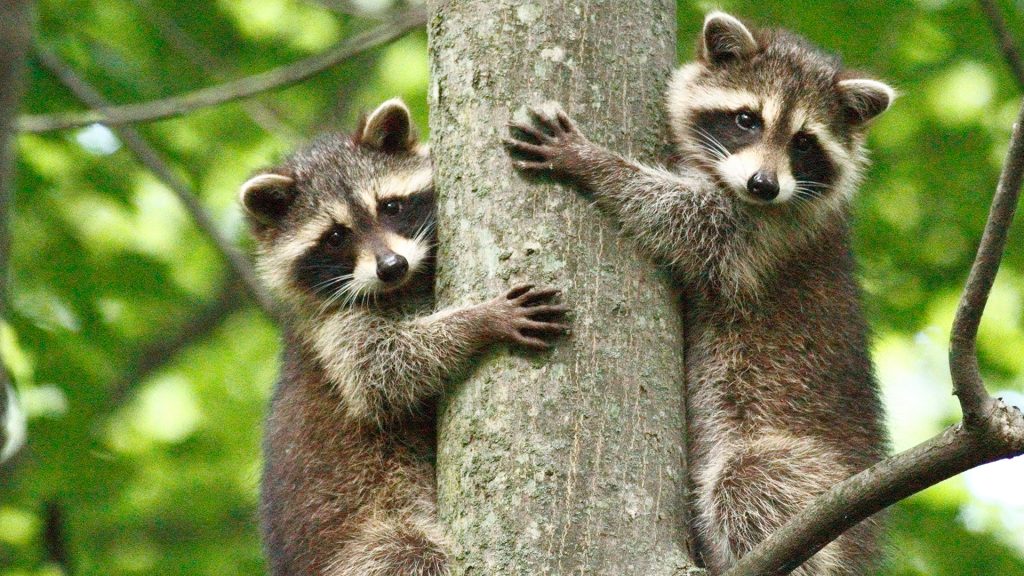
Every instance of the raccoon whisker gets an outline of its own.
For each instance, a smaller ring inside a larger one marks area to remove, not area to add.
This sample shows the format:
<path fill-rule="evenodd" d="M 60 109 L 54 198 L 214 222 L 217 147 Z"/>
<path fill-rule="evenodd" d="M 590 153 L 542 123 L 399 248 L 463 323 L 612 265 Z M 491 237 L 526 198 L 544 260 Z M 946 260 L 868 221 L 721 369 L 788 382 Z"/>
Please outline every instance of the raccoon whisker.
<path fill-rule="evenodd" d="M 354 276 L 354 274 L 350 273 L 332 277 L 313 286 L 311 289 L 315 292 L 328 287 L 347 280 L 351 280 Z"/>
<path fill-rule="evenodd" d="M 827 188 L 830 186 L 828 184 L 820 182 L 803 180 L 797 180 L 796 183 L 798 187 L 805 188 Z"/>
<path fill-rule="evenodd" d="M 807 200 L 813 200 L 813 199 L 821 196 L 823 191 L 821 189 L 809 188 L 802 186 L 797 186 L 794 191 L 796 197 Z"/>
<path fill-rule="evenodd" d="M 702 144 L 707 144 L 707 146 L 701 146 L 704 148 L 718 159 L 723 160 L 729 156 L 729 150 L 716 138 L 710 133 L 704 129 L 698 126 L 694 126 L 693 128 L 700 138 L 699 139 Z"/>
<path fill-rule="evenodd" d="M 422 243 L 433 233 L 435 226 L 434 222 L 429 222 L 424 225 L 415 233 L 413 237 L 413 241 L 417 243 Z"/>
<path fill-rule="evenodd" d="M 322 315 L 331 307 L 332 303 L 336 301 L 344 292 L 347 288 L 347 285 L 344 285 L 333 292 L 321 305 L 318 309 L 317 314 L 318 316 Z"/>
<path fill-rule="evenodd" d="M 343 308 L 353 303 L 358 295 L 357 287 L 351 282 L 344 284 L 334 291 L 331 295 L 320 307 L 318 314 L 321 315 L 328 310 L 331 306 L 340 301 Z"/>

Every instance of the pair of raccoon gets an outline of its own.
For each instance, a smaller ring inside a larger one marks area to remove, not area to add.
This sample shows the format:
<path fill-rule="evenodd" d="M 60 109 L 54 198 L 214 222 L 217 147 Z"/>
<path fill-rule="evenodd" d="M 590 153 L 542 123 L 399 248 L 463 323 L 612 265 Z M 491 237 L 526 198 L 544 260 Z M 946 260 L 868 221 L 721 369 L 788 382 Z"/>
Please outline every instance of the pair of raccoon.
<path fill-rule="evenodd" d="M 785 30 L 751 28 L 726 13 L 714 12 L 706 18 L 695 61 L 676 71 L 666 99 L 678 156 L 667 169 L 642 165 L 589 142 L 561 108 L 535 108 L 532 123 L 512 123 L 513 136 L 505 140 L 521 170 L 551 174 L 579 184 L 655 261 L 670 268 L 685 296 L 689 474 L 693 497 L 695 554 L 715 576 L 723 572 L 827 487 L 878 461 L 887 447 L 850 248 L 848 206 L 866 162 L 863 147 L 866 125 L 889 106 L 896 94 L 884 83 L 844 70 L 838 60 Z M 433 193 L 429 158 L 416 145 L 405 106 L 392 100 L 373 113 L 352 139 L 326 138 L 242 186 L 242 200 L 259 243 L 263 277 L 296 311 L 285 335 L 285 361 L 269 417 L 262 501 L 264 531 L 273 574 L 434 576 L 448 573 L 444 537 L 435 515 L 432 455 L 434 436 L 432 400 L 444 391 L 444 381 L 487 345 L 504 340 L 538 348 L 566 328 L 560 321 L 567 308 L 551 301 L 557 292 L 523 287 L 481 305 L 414 316 L 415 304 L 429 300 L 433 263 Z M 805 576 L 849 576 L 868 574 L 878 557 L 879 522 L 870 519 L 838 538 L 793 573 Z"/>

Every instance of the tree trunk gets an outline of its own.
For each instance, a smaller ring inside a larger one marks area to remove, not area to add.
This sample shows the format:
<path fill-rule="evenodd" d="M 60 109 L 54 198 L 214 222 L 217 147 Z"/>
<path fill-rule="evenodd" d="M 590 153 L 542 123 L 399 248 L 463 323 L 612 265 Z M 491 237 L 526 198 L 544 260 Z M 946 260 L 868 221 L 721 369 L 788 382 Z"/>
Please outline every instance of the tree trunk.
<path fill-rule="evenodd" d="M 676 303 L 663 278 L 617 232 L 615 226 L 571 190 L 543 181 L 529 181 L 515 174 L 500 141 L 508 121 L 526 105 L 557 98 L 593 139 L 632 156 L 651 157 L 663 141 L 661 95 L 675 58 L 675 3 L 669 0 L 440 0 L 432 2 L 430 22 L 432 142 L 440 198 L 441 264 L 438 283 L 440 304 L 480 301 L 522 281 L 565 288 L 565 299 L 575 308 L 574 334 L 545 356 L 505 353 L 491 355 L 451 396 L 441 416 L 438 462 L 440 512 L 452 535 L 455 575 L 665 575 L 683 573 L 691 566 L 684 552 L 683 374 L 681 329 Z"/>
<path fill-rule="evenodd" d="M 15 157 L 14 126 L 24 88 L 24 77 L 25 61 L 31 38 L 32 2 L 28 0 L 0 0 L 0 321 L 6 320 L 8 312 L 8 291 L 10 246 L 9 229 L 9 218 L 13 198 Z M 6 445 L 8 432 L 5 426 L 8 407 L 7 389 L 10 385 L 4 363 L 0 357 L 0 452 Z"/>

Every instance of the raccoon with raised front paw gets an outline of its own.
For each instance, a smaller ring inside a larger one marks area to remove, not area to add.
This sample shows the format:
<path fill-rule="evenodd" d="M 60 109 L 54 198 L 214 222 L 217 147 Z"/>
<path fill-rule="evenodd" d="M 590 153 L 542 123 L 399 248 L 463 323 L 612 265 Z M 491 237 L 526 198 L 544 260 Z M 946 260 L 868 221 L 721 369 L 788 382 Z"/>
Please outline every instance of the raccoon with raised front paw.
<path fill-rule="evenodd" d="M 561 108 L 542 107 L 532 111 L 533 122 L 515 122 L 507 145 L 522 157 L 516 166 L 528 171 L 551 174 L 576 182 L 658 262 L 670 268 L 685 294 L 685 342 L 689 467 L 696 548 L 713 575 L 720 575 L 825 489 L 878 461 L 888 450 L 881 403 L 869 356 L 868 336 L 850 247 L 849 206 L 866 162 L 863 143 L 868 122 L 887 109 L 896 95 L 886 84 L 843 68 L 839 59 L 784 30 L 751 28 L 729 14 L 708 14 L 699 40 L 698 59 L 676 71 L 667 93 L 668 110 L 678 158 L 667 168 L 645 166 L 590 142 Z M 821 576 L 868 575 L 879 556 L 879 520 L 865 521 L 813 556 L 792 574 Z"/>
<path fill-rule="evenodd" d="M 272 574 L 279 576 L 439 576 L 448 574 L 445 538 L 436 516 L 434 459 L 435 443 L 434 404 L 449 380 L 483 349 L 502 342 L 541 350 L 567 327 L 561 323 L 567 307 L 554 302 L 557 290 L 520 286 L 485 303 L 426 314 L 433 301 L 435 204 L 430 158 L 416 140 L 407 107 L 394 99 L 383 104 L 367 118 L 352 137 L 324 136 L 275 167 L 249 179 L 239 193 L 258 246 L 258 264 L 263 278 L 287 310 L 283 367 L 274 395 L 267 424 L 261 498 L 262 527 Z"/>

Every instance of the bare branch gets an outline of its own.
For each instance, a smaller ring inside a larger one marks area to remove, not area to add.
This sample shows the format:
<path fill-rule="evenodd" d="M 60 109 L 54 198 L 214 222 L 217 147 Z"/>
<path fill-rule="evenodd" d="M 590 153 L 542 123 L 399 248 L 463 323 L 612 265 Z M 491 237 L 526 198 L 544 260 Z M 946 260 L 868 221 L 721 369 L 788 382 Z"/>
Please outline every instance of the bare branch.
<path fill-rule="evenodd" d="M 44 547 L 49 561 L 59 566 L 63 574 L 70 575 L 74 573 L 74 566 L 69 546 L 64 508 L 56 499 L 46 502 L 44 511 L 45 519 L 43 538 Z"/>
<path fill-rule="evenodd" d="M 1024 91 L 1024 63 L 1021 58 L 1020 52 L 1013 37 L 1008 28 L 999 8 L 994 0 L 979 0 L 980 8 L 986 17 L 998 43 L 1003 56 L 1010 68 L 1020 88 Z"/>
<path fill-rule="evenodd" d="M 292 85 L 332 67 L 354 55 L 397 39 L 410 30 L 424 26 L 426 22 L 426 10 L 418 6 L 403 12 L 392 20 L 369 31 L 346 40 L 323 53 L 266 72 L 186 94 L 148 102 L 120 106 L 102 105 L 91 105 L 95 110 L 79 113 L 63 113 L 51 115 L 20 117 L 18 124 L 20 130 L 28 132 L 43 132 L 83 126 L 95 123 L 115 125 L 174 117 L 200 109 L 254 96 L 261 93 Z"/>
<path fill-rule="evenodd" d="M 239 279 L 255 302 L 271 317 L 276 319 L 276 309 L 268 296 L 264 293 L 248 260 L 232 243 L 223 236 L 188 184 L 176 175 L 138 131 L 128 126 L 115 126 L 114 130 L 129 149 L 134 153 L 141 163 L 154 173 L 178 198 L 199 228 L 215 246 L 233 274 Z M 83 102 L 92 107 L 105 107 L 106 101 L 97 91 L 83 80 L 64 62 L 55 54 L 39 47 L 37 54 L 40 62 Z"/>
<path fill-rule="evenodd" d="M 360 18 L 380 20 L 388 17 L 387 12 L 374 12 L 362 8 L 350 0 L 306 0 L 312 3 L 327 9 L 338 14 Z"/>
<path fill-rule="evenodd" d="M 180 53 L 186 56 L 189 62 L 198 66 L 206 76 L 221 82 L 226 80 L 224 72 L 229 67 L 221 58 L 196 41 L 171 18 L 159 5 L 148 0 L 135 0 L 145 18 L 156 28 L 160 35 Z M 301 135 L 285 122 L 281 113 L 268 104 L 254 100 L 241 102 L 241 105 L 255 124 L 271 134 L 279 136 L 289 141 L 294 142 L 300 139 Z"/>
<path fill-rule="evenodd" d="M 1019 410 L 999 402 L 991 414 L 992 427 L 1001 431 L 998 435 L 972 433 L 959 424 L 916 447 L 891 457 L 836 485 L 818 498 L 752 551 L 741 558 L 724 576 L 780 576 L 789 573 L 844 532 L 878 511 L 944 480 L 983 464 L 1024 454 L 1024 418 Z"/>
<path fill-rule="evenodd" d="M 818 498 L 752 551 L 740 559 L 725 576 L 773 576 L 787 574 L 845 531 L 876 512 L 941 481 L 983 464 L 1024 454 L 1024 417 L 1018 409 L 990 397 L 980 376 L 975 347 L 978 326 L 1004 251 L 1007 236 L 1016 208 L 1024 173 L 1024 110 L 1023 105 L 1013 129 L 1010 146 L 983 236 L 953 325 L 950 354 L 950 366 L 955 390 L 963 412 L 965 422 L 914 448 L 891 457 L 838 484 Z"/>
<path fill-rule="evenodd" d="M 8 286 L 11 243 L 9 231 L 9 223 L 14 195 L 15 175 L 15 153 L 13 124 L 23 96 L 25 63 L 31 39 L 33 12 L 33 3 L 28 0 L 3 0 L 0 5 L 3 16 L 0 20 L 0 99 L 0 319 L 8 319 Z M 9 439 L 8 418 L 21 417 L 8 411 L 15 408 L 9 403 L 8 390 L 13 390 L 2 359 L 0 357 L 0 462 Z M 16 447 L 12 445 L 7 451 Z"/>
<path fill-rule="evenodd" d="M 1015 213 L 1024 174 L 1024 108 L 1014 127 L 1011 143 L 979 248 L 953 323 L 950 353 L 950 366 L 954 387 L 962 408 L 965 425 L 969 428 L 984 426 L 995 403 L 986 390 L 980 374 L 975 346 L 980 320 L 1002 259 L 1010 226 Z"/>
<path fill-rule="evenodd" d="M 242 288 L 236 283 L 232 282 L 225 285 L 213 300 L 202 307 L 181 325 L 165 332 L 167 336 L 158 339 L 143 347 L 111 387 L 106 401 L 108 413 L 114 409 L 128 398 L 136 385 L 171 362 L 184 350 L 194 344 L 203 340 L 229 316 L 242 308 Z"/>

